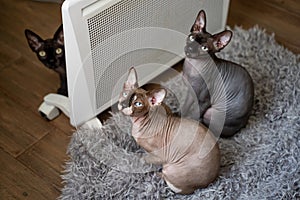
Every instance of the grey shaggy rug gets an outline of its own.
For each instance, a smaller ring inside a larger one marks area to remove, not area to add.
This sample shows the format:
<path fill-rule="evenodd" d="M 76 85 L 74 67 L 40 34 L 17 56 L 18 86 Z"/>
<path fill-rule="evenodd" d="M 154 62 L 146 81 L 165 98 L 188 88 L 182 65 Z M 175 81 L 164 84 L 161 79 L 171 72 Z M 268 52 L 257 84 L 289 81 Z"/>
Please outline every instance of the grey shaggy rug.
<path fill-rule="evenodd" d="M 233 38 L 230 45 L 221 52 L 219 56 L 241 64 L 248 70 L 254 80 L 255 88 L 255 102 L 253 112 L 249 120 L 248 125 L 232 138 L 219 140 L 221 155 L 221 170 L 218 179 L 207 188 L 197 190 L 193 195 L 179 195 L 173 193 L 155 172 L 160 170 L 160 166 L 152 166 L 145 163 L 141 158 L 143 150 L 138 147 L 130 135 L 130 129 L 131 125 L 129 119 L 118 113 L 114 113 L 101 130 L 77 130 L 72 137 L 68 150 L 71 159 L 66 163 L 64 175 L 62 175 L 64 186 L 60 199 L 66 200 L 75 199 L 215 199 L 248 199 L 255 200 L 300 199 L 300 72 L 299 55 L 295 55 L 275 42 L 274 35 L 269 35 L 256 26 L 246 31 L 235 26 Z M 179 75 L 169 81 L 164 85 L 171 91 L 166 100 L 174 112 L 178 111 L 178 103 L 171 92 L 176 90 L 176 97 L 185 96 Z"/>

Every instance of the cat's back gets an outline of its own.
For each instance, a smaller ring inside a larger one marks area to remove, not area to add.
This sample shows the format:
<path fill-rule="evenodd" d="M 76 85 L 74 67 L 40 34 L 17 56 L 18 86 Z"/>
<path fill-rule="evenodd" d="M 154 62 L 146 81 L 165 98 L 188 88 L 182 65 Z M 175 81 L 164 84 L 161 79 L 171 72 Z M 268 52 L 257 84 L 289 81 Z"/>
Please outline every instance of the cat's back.
<path fill-rule="evenodd" d="M 217 66 L 219 71 L 225 79 L 228 78 L 234 79 L 242 81 L 248 81 L 252 83 L 252 79 L 249 73 L 246 69 L 246 68 L 239 64 L 232 61 L 227 60 L 223 59 L 219 59 L 215 61 L 216 65 Z"/>
<path fill-rule="evenodd" d="M 170 146 L 171 152 L 174 158 L 172 161 L 176 160 L 179 162 L 171 163 L 180 169 L 181 173 L 186 173 L 190 180 L 197 181 L 194 183 L 203 182 L 210 182 L 216 178 L 219 170 L 220 164 L 220 153 L 218 144 L 217 140 L 210 130 L 200 123 L 196 121 L 184 118 L 173 118 L 177 121 L 178 129 L 175 138 Z M 194 180 L 196 173 L 198 177 Z M 211 179 L 204 181 L 205 178 Z M 207 176 L 208 173 L 212 176 Z"/>
<path fill-rule="evenodd" d="M 174 129 L 172 134 L 175 135 L 179 135 L 180 140 L 184 141 L 185 140 L 192 140 L 197 141 L 198 144 L 202 143 L 205 137 L 207 137 L 209 143 L 215 143 L 216 139 L 213 134 L 208 128 L 198 121 L 192 119 L 176 117 L 173 117 L 173 124 L 174 124 L 176 128 Z"/>

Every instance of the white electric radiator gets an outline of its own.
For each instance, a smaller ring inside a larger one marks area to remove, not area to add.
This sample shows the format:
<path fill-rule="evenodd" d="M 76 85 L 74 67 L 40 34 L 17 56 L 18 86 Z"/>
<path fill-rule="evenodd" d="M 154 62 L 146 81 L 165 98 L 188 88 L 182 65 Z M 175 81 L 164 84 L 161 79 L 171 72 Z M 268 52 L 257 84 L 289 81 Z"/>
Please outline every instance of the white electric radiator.
<path fill-rule="evenodd" d="M 93 118 L 116 102 L 129 68 L 133 66 L 137 68 L 140 84 L 146 83 L 179 61 L 184 58 L 185 39 L 198 13 L 203 8 L 206 12 L 208 21 L 207 30 L 213 33 L 224 29 L 228 10 L 229 0 L 66 0 L 62 7 L 62 16 L 64 29 L 66 60 L 70 109 L 70 119 L 72 125 L 77 126 Z"/>

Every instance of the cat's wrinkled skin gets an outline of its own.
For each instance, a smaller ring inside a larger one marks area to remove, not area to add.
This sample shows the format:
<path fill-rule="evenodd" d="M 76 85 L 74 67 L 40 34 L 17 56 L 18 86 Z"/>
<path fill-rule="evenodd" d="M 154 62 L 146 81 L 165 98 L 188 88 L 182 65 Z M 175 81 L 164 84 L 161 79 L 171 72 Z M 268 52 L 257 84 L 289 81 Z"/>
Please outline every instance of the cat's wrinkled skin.
<path fill-rule="evenodd" d="M 233 135 L 246 125 L 252 109 L 254 96 L 254 88 L 252 79 L 246 70 L 241 66 L 235 63 L 218 58 L 215 54 L 226 46 L 230 41 L 232 36 L 232 32 L 228 30 L 212 35 L 206 31 L 206 19 L 205 12 L 201 9 L 191 29 L 191 34 L 187 37 L 185 49 L 186 57 L 183 68 L 183 75 L 194 91 L 197 97 L 200 112 L 195 113 L 191 107 L 193 100 L 192 95 L 188 96 L 182 108 L 182 116 L 201 121 L 215 133 L 219 132 L 218 137 L 221 133 L 221 137 L 229 137 Z M 219 126 L 223 126 L 223 121 L 225 126 L 217 130 Z"/>
<path fill-rule="evenodd" d="M 133 124 L 132 129 L 132 135 L 138 144 L 142 147 L 149 153 L 145 158 L 148 163 L 161 164 L 163 165 L 161 176 L 175 193 L 188 194 L 193 193 L 196 189 L 206 187 L 216 179 L 218 175 L 220 166 L 220 154 L 218 145 L 216 139 L 210 131 L 204 126 L 193 120 L 183 119 L 173 116 L 162 102 L 166 94 L 166 89 L 156 89 L 152 91 L 146 91 L 138 87 L 136 73 L 135 69 L 131 67 L 127 80 L 124 84 L 124 88 L 120 96 L 118 106 L 119 110 L 124 114 L 130 116 Z"/>
<path fill-rule="evenodd" d="M 32 51 L 35 52 L 38 58 L 46 67 L 55 71 L 59 74 L 60 78 L 60 81 L 61 85 L 57 92 L 58 94 L 62 94 L 63 95 L 68 96 L 67 83 L 66 71 L 65 56 L 64 49 L 64 45 L 63 26 L 61 25 L 57 30 L 54 35 L 52 39 L 48 39 L 44 40 L 38 35 L 30 30 L 26 29 L 25 31 L 25 35 L 27 39 L 29 45 Z"/>

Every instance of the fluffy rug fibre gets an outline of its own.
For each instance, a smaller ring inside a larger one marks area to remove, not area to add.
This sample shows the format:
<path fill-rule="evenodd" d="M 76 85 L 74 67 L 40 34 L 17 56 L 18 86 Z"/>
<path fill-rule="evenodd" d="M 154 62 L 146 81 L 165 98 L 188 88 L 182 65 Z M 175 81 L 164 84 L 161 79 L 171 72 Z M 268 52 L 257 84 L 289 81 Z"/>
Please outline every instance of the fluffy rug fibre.
<path fill-rule="evenodd" d="M 228 139 L 220 139 L 219 143 L 222 157 L 221 162 L 221 169 L 219 178 L 207 188 L 198 190 L 192 195 L 179 195 L 173 193 L 155 172 L 159 170 L 159 166 L 152 166 L 145 163 L 141 157 L 143 151 L 136 144 L 129 134 L 131 125 L 129 119 L 120 114 L 116 113 L 107 121 L 102 130 L 77 130 L 74 134 L 70 143 L 68 151 L 71 158 L 66 164 L 66 169 L 62 177 L 65 183 L 60 199 L 68 200 L 73 199 L 255 199 L 259 200 L 266 199 L 300 199 L 300 193 L 300 108 L 300 56 L 290 52 L 275 42 L 273 35 L 267 35 L 264 30 L 257 27 L 245 30 L 235 27 L 233 38 L 230 45 L 221 52 L 219 56 L 241 64 L 248 70 L 254 80 L 255 88 L 255 102 L 253 112 L 246 127 L 233 137 Z M 176 91 L 176 97 L 184 96 L 184 90 L 180 80 L 180 75 L 168 81 L 165 85 L 170 91 Z M 165 101 L 176 113 L 179 104 L 171 93 Z"/>

